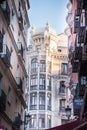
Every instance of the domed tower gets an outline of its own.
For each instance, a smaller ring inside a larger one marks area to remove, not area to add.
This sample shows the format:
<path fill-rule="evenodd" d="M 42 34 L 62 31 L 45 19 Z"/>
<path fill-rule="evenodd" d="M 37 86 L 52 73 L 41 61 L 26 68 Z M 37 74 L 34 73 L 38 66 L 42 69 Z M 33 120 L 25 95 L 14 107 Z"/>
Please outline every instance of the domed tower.
<path fill-rule="evenodd" d="M 30 39 L 31 44 L 29 45 L 28 54 L 28 73 L 29 77 L 28 84 L 29 84 L 28 89 L 28 96 L 27 100 L 28 104 L 28 112 L 30 113 L 31 117 L 29 123 L 29 129 L 38 130 L 42 130 L 56 126 L 62 124 L 65 119 L 66 121 L 65 110 L 66 88 L 64 83 L 67 79 L 67 64 L 68 60 L 67 58 L 68 54 L 67 49 L 67 39 L 65 35 L 63 34 L 57 35 L 56 33 L 51 27 L 49 23 L 48 22 L 44 28 L 37 29 L 34 27 L 32 27 L 31 32 L 31 41 Z"/>

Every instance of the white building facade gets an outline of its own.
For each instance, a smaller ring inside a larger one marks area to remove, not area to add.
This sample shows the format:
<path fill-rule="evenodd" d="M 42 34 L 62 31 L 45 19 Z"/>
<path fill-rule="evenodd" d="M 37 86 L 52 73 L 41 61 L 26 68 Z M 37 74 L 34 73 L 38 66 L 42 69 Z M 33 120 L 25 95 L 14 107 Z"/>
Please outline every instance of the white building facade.
<path fill-rule="evenodd" d="M 28 82 L 27 97 L 28 111 L 31 116 L 29 123 L 28 129 L 33 130 L 42 130 L 56 126 L 63 124 L 66 120 L 65 110 L 66 104 L 66 90 L 65 83 L 67 80 L 68 75 L 67 74 L 68 55 L 67 42 L 67 36 L 64 34 L 57 35 L 53 29 L 51 28 L 49 23 L 47 23 L 45 27 L 42 29 L 35 29 L 35 27 L 32 27 L 31 34 L 31 41 L 30 39 L 31 44 L 29 45 L 28 54 Z"/>

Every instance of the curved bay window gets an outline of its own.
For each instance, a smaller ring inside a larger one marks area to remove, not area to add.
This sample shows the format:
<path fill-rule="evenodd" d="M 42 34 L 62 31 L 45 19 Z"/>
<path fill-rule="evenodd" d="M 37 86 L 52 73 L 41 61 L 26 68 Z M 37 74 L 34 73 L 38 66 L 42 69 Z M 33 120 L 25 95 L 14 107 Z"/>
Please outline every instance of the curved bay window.
<path fill-rule="evenodd" d="M 44 114 L 40 114 L 39 117 L 39 121 L 38 119 L 39 123 L 38 121 L 38 127 L 41 128 L 45 128 L 45 115 Z"/>
<path fill-rule="evenodd" d="M 48 75 L 47 78 L 47 90 L 51 90 L 51 76 Z"/>
<path fill-rule="evenodd" d="M 45 90 L 45 75 L 41 74 L 40 73 L 39 85 L 39 89 L 41 90 Z"/>
<path fill-rule="evenodd" d="M 31 93 L 30 96 L 30 110 L 36 110 L 37 108 L 37 93 Z"/>
<path fill-rule="evenodd" d="M 30 81 L 30 90 L 37 90 L 38 80 L 38 79 L 37 75 L 32 75 Z"/>
<path fill-rule="evenodd" d="M 41 110 L 45 110 L 45 92 L 40 92 L 39 95 L 39 109 Z"/>
<path fill-rule="evenodd" d="M 32 128 L 36 128 L 37 126 L 37 117 L 35 113 L 33 116 L 32 114 L 32 117 L 29 122 L 29 127 Z"/>
<path fill-rule="evenodd" d="M 38 62 L 37 58 L 33 58 L 31 61 L 31 73 L 36 73 L 38 69 Z"/>
<path fill-rule="evenodd" d="M 46 65 L 45 60 L 40 60 L 40 72 L 46 72 Z"/>
<path fill-rule="evenodd" d="M 47 95 L 47 110 L 51 110 L 51 94 L 49 92 Z"/>
<path fill-rule="evenodd" d="M 64 83 L 66 82 L 64 81 L 60 81 L 60 84 L 59 93 L 65 93 L 65 88 L 66 88 Z"/>

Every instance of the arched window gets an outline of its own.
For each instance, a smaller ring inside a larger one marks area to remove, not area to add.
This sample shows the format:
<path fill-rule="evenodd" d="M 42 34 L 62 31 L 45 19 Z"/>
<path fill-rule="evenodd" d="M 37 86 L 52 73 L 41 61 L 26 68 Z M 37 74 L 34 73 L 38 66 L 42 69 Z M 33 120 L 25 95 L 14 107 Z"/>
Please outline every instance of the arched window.
<path fill-rule="evenodd" d="M 33 58 L 35 59 L 32 59 L 31 64 L 31 71 L 32 73 L 36 73 L 37 72 L 38 62 L 37 58 Z"/>

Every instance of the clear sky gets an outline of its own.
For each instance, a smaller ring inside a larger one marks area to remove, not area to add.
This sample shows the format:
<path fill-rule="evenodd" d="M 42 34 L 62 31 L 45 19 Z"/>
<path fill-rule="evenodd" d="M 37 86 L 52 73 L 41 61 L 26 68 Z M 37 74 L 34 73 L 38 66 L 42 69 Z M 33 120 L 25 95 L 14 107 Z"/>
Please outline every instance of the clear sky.
<path fill-rule="evenodd" d="M 30 8 L 29 12 L 30 26 L 31 26 L 29 30 L 29 32 L 31 28 L 34 24 L 35 27 L 44 27 L 47 22 L 49 22 L 51 26 L 57 33 L 57 34 L 62 33 L 63 33 L 65 28 L 66 28 L 67 24 L 66 21 L 66 17 L 68 10 L 66 6 L 68 2 L 69 4 L 69 0 L 29 0 L 30 2 Z"/>

